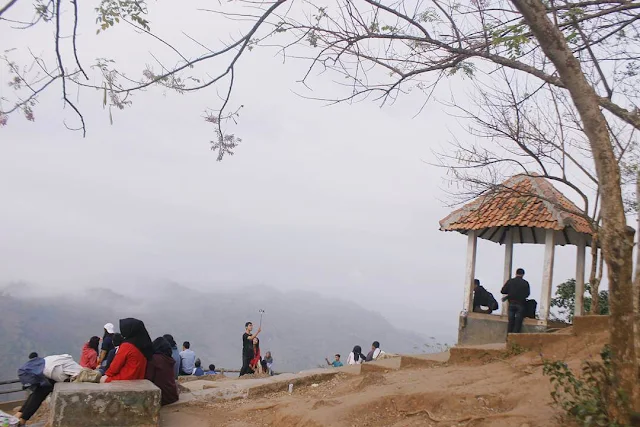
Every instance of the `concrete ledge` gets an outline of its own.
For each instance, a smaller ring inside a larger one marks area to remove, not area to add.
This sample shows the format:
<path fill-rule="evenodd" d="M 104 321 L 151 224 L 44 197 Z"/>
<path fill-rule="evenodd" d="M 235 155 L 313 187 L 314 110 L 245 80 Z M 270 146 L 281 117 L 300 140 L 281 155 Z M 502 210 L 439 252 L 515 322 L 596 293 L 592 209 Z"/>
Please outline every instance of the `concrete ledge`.
<path fill-rule="evenodd" d="M 420 368 L 431 367 L 444 363 L 448 362 L 450 357 L 450 353 L 448 351 L 443 353 L 424 354 L 416 355 L 403 355 L 401 358 L 401 362 L 400 369 Z"/>
<path fill-rule="evenodd" d="M 57 383 L 51 396 L 51 407 L 49 425 L 55 427 L 158 427 L 161 393 L 159 388 L 146 379 L 136 381 L 117 381 L 107 384 L 83 383 Z"/>
<path fill-rule="evenodd" d="M 546 344 L 547 345 L 565 340 L 572 335 L 561 333 L 521 333 L 519 334 L 509 334 L 507 340 L 507 347 L 510 348 L 515 345 L 527 350 L 542 350 Z"/>
<path fill-rule="evenodd" d="M 504 343 L 507 338 L 508 320 L 507 316 L 477 313 L 468 313 L 467 317 L 459 316 L 458 345 L 481 345 L 493 343 Z M 529 333 L 534 333 L 545 332 L 547 328 L 543 321 L 527 318 L 524 319 L 522 332 Z"/>
<path fill-rule="evenodd" d="M 361 365 L 361 373 L 372 372 L 384 372 L 392 370 L 399 370 L 401 367 L 401 359 L 403 359 L 399 356 L 378 361 L 367 362 Z"/>
<path fill-rule="evenodd" d="M 449 352 L 450 353 L 449 362 L 452 363 L 458 363 L 478 361 L 481 362 L 487 362 L 504 357 L 507 353 L 507 348 L 505 344 L 494 344 L 475 346 L 456 346 L 451 348 Z"/>
<path fill-rule="evenodd" d="M 587 334 L 600 333 L 598 332 L 608 331 L 609 327 L 609 316 L 605 315 L 589 315 L 587 316 L 578 316 L 573 318 L 573 331 L 575 335 L 579 336 Z"/>
<path fill-rule="evenodd" d="M 247 391 L 247 397 L 255 397 L 262 396 L 269 393 L 285 391 L 288 390 L 289 384 L 294 384 L 294 394 L 296 387 L 310 385 L 314 383 L 319 383 L 330 380 L 336 376 L 339 373 L 333 370 L 322 369 L 323 372 L 311 373 L 304 375 L 299 375 L 292 378 L 283 378 L 279 381 L 274 381 L 251 387 Z M 278 376 L 270 378 L 277 378 Z"/>

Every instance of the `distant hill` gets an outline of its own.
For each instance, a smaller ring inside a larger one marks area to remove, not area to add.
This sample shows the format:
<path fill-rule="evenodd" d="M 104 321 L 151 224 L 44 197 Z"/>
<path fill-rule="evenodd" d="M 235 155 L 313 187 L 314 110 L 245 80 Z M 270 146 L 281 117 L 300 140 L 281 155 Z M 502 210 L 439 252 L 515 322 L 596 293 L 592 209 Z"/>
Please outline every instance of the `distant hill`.
<path fill-rule="evenodd" d="M 241 363 L 241 338 L 246 320 L 259 324 L 259 309 L 265 310 L 261 340 L 262 352 L 272 351 L 278 371 L 297 371 L 315 367 L 336 352 L 344 355 L 344 360 L 354 345 L 361 345 L 365 354 L 373 340 L 379 340 L 386 351 L 407 353 L 427 351 L 425 344 L 429 340 L 415 333 L 398 330 L 380 315 L 343 300 L 326 298 L 310 292 L 280 292 L 268 287 L 252 287 L 222 292 L 202 292 L 171 283 L 162 283 L 143 289 L 132 290 L 128 293 L 101 288 L 88 290 L 79 294 L 71 293 L 56 297 L 27 297 L 26 294 L 38 295 L 31 285 L 28 292 L 22 292 L 26 287 L 13 285 L 2 293 L 0 300 L 0 379 L 15 378 L 17 369 L 32 350 L 42 354 L 68 353 L 79 359 L 81 347 L 92 335 L 102 335 L 102 326 L 108 321 L 118 326 L 118 318 L 135 317 L 144 321 L 152 339 L 169 332 L 174 336 L 179 345 L 186 340 L 190 341 L 194 350 L 205 366 L 211 363 L 228 369 L 239 368 Z"/>

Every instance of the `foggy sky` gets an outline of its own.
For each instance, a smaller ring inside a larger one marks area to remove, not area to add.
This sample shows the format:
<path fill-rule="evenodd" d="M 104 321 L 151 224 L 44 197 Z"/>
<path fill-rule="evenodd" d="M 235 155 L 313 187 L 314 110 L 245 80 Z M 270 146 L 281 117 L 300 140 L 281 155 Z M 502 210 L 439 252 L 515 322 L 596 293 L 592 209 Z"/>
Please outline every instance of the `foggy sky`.
<path fill-rule="evenodd" d="M 99 286 L 121 288 L 136 283 L 172 280 L 199 289 L 264 284 L 283 289 L 304 289 L 346 299 L 382 313 L 397 326 L 454 340 L 462 300 L 466 244 L 466 236 L 438 231 L 438 221 L 450 212 L 443 186 L 444 170 L 429 165 L 435 161 L 431 151 L 447 144 L 453 133 L 464 138 L 460 123 L 434 101 L 413 119 L 425 98 L 417 91 L 384 108 L 372 102 L 331 106 L 305 99 L 293 92 L 310 94 L 297 82 L 306 69 L 304 64 L 290 60 L 285 63 L 271 50 L 260 48 L 246 54 L 238 64 L 232 110 L 243 104 L 239 124 L 229 130 L 244 139 L 234 155 L 218 163 L 207 142 L 215 138 L 212 125 L 202 120 L 204 109 L 220 105 L 215 88 L 183 96 L 158 88 L 134 95 L 132 107 L 113 113 L 113 127 L 99 91 L 71 92 L 71 98 L 78 101 L 87 121 L 88 138 L 64 128 L 63 119 L 72 127 L 78 122 L 68 107 L 63 111 L 59 83 L 39 99 L 33 124 L 16 114 L 0 132 L 0 259 L 0 282 L 23 279 L 59 292 Z M 118 66 L 137 77 L 151 60 L 149 51 L 173 64 L 179 60 L 169 49 L 123 25 L 98 36 L 89 2 L 81 4 L 79 56 L 88 69 L 97 56 L 116 58 Z M 176 10 L 159 2 L 151 2 L 151 29 L 174 42 L 189 56 L 202 51 L 181 34 L 182 30 L 216 48 L 246 25 L 194 10 L 211 2 L 200 1 Z M 28 46 L 50 58 L 52 27 L 44 24 L 25 32 L 9 31 L 6 23 L 0 22 L 1 48 L 20 47 L 11 57 L 26 60 Z M 502 282 L 503 248 L 489 242 L 479 241 L 477 275 L 497 297 Z M 539 301 L 544 245 L 515 247 L 514 267 L 524 267 L 532 287 L 532 296 Z M 554 284 L 575 276 L 575 247 L 558 248 Z M 330 96 L 337 91 L 330 75 L 313 79 L 313 96 Z M 452 79 L 435 94 L 442 98 L 466 85 L 461 79 Z M 10 13 L 16 19 L 28 17 L 30 2 L 21 2 Z M 0 96 L 10 97 L 5 66 L 0 71 Z M 221 68 L 211 65 L 203 69 L 212 73 Z M 99 75 L 92 73 L 92 82 L 100 83 Z"/>

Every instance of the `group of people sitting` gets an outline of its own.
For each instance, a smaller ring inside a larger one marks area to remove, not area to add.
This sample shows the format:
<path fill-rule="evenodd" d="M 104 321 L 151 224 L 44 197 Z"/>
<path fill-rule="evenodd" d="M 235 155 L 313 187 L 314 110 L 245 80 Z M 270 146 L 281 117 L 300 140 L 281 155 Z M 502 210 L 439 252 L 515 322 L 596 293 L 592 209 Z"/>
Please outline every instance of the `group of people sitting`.
<path fill-rule="evenodd" d="M 178 352 L 177 346 L 171 336 L 172 346 L 172 355 L 176 363 L 175 365 L 176 377 L 181 376 L 192 376 L 217 375 L 214 364 L 210 364 L 208 372 L 203 370 L 201 361 L 191 349 L 191 345 L 189 341 L 183 342 L 182 351 Z"/>
<path fill-rule="evenodd" d="M 31 353 L 28 361 L 17 371 L 24 388 L 32 391 L 15 417 L 19 419 L 19 425 L 25 425 L 52 391 L 56 382 L 81 381 L 107 383 L 124 380 L 149 380 L 161 390 L 161 404 L 166 405 L 178 401 L 179 394 L 176 382 L 179 373 L 195 375 L 215 374 L 215 366 L 211 365 L 206 373 L 200 368 L 200 360 L 196 360 L 194 355 L 193 367 L 189 368 L 190 354 L 184 352 L 190 348 L 188 341 L 183 344 L 183 351 L 179 353 L 174 339 L 169 333 L 152 341 L 143 322 L 134 318 L 126 318 L 119 321 L 120 332 L 116 334 L 114 324 L 108 323 L 104 326 L 103 339 L 94 335 L 83 347 L 79 364 L 69 355 L 53 355 L 42 358 L 36 353 Z"/>
<path fill-rule="evenodd" d="M 371 362 L 377 360 L 381 355 L 386 354 L 380 348 L 380 344 L 377 340 L 372 343 L 371 349 L 366 356 L 362 352 L 361 346 L 357 345 L 353 348 L 352 352 L 348 355 L 347 364 L 350 365 L 356 365 L 361 364 L 365 362 Z M 325 360 L 328 365 L 334 367 L 340 367 L 344 366 L 341 360 L 341 355 L 335 353 L 334 360 L 330 362 L 327 357 Z"/>

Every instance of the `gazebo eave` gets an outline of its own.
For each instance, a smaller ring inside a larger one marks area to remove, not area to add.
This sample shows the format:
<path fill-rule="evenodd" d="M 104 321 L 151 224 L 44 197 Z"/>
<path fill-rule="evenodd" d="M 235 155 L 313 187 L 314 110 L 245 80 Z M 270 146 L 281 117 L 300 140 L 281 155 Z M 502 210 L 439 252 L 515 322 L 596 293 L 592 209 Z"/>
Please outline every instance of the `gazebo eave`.
<path fill-rule="evenodd" d="M 527 227 L 507 225 L 481 228 L 474 229 L 478 238 L 491 241 L 501 245 L 505 244 L 508 233 L 511 229 L 513 244 L 545 244 L 547 229 L 539 227 Z M 584 242 L 586 246 L 591 247 L 592 241 L 592 235 L 587 233 L 582 233 L 577 231 L 571 227 L 565 227 L 564 229 L 558 230 L 554 230 L 554 239 L 555 245 L 562 246 L 569 245 L 576 246 Z M 468 235 L 471 230 L 454 228 L 452 229 L 440 229 L 443 231 L 453 231 Z"/>

